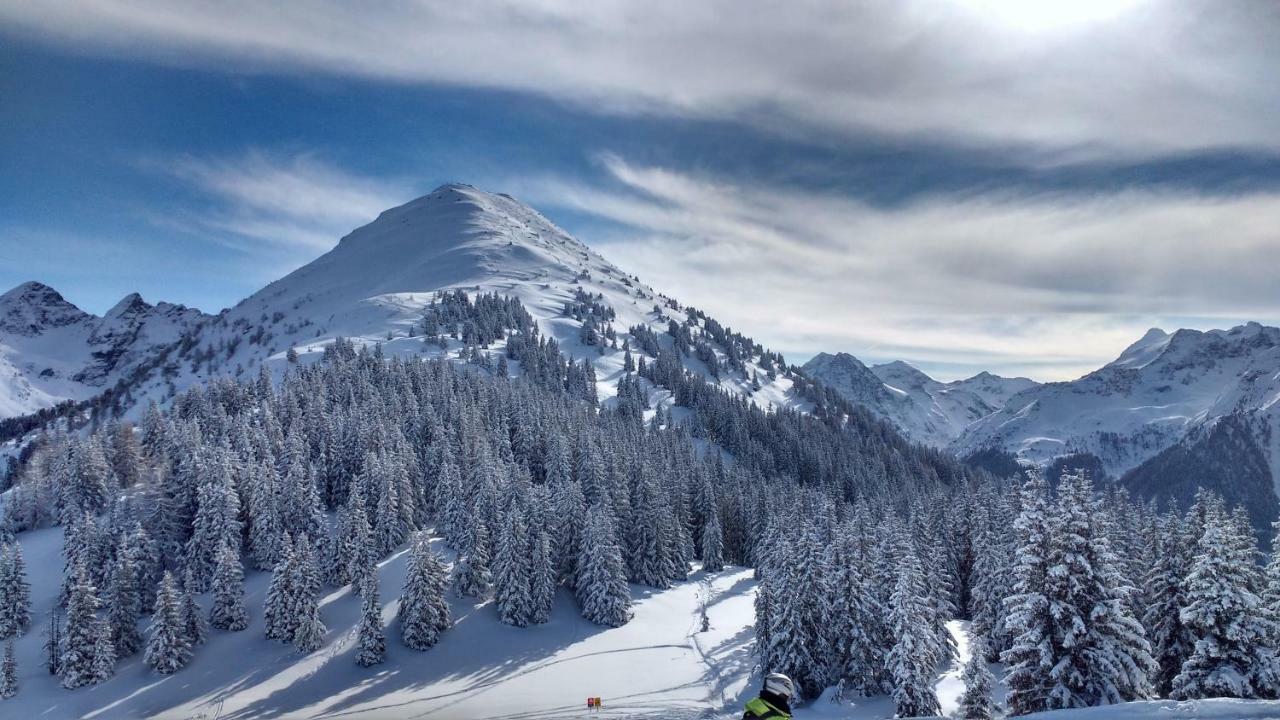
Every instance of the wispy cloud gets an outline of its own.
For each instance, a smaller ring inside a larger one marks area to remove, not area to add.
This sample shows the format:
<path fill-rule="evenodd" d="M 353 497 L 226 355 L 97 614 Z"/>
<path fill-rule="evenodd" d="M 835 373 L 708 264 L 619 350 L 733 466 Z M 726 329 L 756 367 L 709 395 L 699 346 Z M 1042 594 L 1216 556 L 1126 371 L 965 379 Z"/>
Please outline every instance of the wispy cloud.
<path fill-rule="evenodd" d="M 621 225 L 603 251 L 621 266 L 779 347 L 803 354 L 824 350 L 849 350 L 874 359 L 907 358 L 948 375 L 992 368 L 1050 379 L 1077 375 L 1109 360 L 1153 324 L 1219 325 L 1245 319 L 1271 320 L 1280 315 L 1272 268 L 1256 259 L 1280 254 L 1280 194 L 1255 194 L 1228 198 L 1132 191 L 1103 195 L 951 195 L 885 210 L 841 195 L 810 193 L 630 164 L 614 156 L 602 160 L 617 190 L 545 178 L 519 188 L 533 203 L 567 208 Z"/>
<path fill-rule="evenodd" d="M 331 247 L 347 232 L 374 219 L 380 211 L 413 197 L 406 184 L 348 173 L 306 154 L 280 157 L 255 150 L 232 158 L 183 158 L 149 165 L 187 184 L 189 188 L 207 200 L 202 209 L 185 216 L 204 230 L 229 236 L 222 239 L 243 249 L 261 243 L 308 258 Z"/>
<path fill-rule="evenodd" d="M 37 3 L 0 3 L 0 29 L 92 50 L 183 65 L 268 73 L 323 73 L 396 81 L 507 89 L 541 94 L 606 112 L 744 120 L 791 134 L 884 134 L 1019 148 L 1038 158 L 1139 156 L 1227 147 L 1280 150 L 1280 85 L 1274 81 L 1280 13 L 1277 3 L 1201 0 L 1034 3 L 922 0 L 876 3 L 653 0 L 445 2 L 351 2 L 265 3 L 243 0 L 47 0 Z"/>

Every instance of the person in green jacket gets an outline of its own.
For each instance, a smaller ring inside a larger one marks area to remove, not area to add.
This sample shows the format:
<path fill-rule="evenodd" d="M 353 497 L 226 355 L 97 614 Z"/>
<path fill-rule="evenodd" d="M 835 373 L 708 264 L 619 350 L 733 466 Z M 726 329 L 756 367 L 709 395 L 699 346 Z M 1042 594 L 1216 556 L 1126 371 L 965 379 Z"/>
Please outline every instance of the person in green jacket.
<path fill-rule="evenodd" d="M 766 676 L 760 694 L 746 703 L 746 710 L 743 716 L 743 720 L 787 720 L 791 718 L 790 700 L 794 695 L 794 685 L 791 679 L 785 675 L 778 673 L 771 673 Z"/>

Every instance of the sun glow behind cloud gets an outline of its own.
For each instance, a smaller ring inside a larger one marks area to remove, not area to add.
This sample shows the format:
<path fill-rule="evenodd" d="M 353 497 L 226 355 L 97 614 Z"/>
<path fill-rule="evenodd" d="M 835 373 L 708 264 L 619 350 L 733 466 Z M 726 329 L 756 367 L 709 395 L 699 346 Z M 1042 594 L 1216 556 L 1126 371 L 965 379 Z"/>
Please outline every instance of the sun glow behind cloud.
<path fill-rule="evenodd" d="M 1024 33 L 1039 34 L 1077 31 L 1098 25 L 1123 19 L 1145 4 L 1149 0 L 958 0 L 957 4 L 962 11 L 979 21 L 1000 28 Z"/>

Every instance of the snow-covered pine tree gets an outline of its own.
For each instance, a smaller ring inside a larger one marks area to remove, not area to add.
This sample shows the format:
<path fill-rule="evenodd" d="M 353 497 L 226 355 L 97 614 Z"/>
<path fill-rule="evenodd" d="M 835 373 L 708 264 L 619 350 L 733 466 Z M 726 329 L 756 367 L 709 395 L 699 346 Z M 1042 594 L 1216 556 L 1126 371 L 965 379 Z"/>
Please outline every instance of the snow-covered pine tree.
<path fill-rule="evenodd" d="M 12 637 L 22 633 L 29 627 L 31 620 L 30 586 L 26 577 L 25 563 L 20 544 L 16 540 L 0 547 L 0 639 Z"/>
<path fill-rule="evenodd" d="M 1044 585 L 1055 626 L 1052 639 L 1053 667 L 1050 671 L 1047 701 L 1050 710 L 1114 704 L 1149 697 L 1151 690 L 1148 678 L 1156 669 L 1141 625 L 1131 614 L 1127 599 L 1131 589 L 1121 574 L 1103 524 L 1108 514 L 1092 496 L 1092 485 L 1083 475 L 1064 475 L 1058 480 L 1058 498 L 1051 522 L 1054 532 L 1049 554 L 1050 568 Z"/>
<path fill-rule="evenodd" d="M 614 528 L 612 510 L 606 503 L 599 503 L 588 509 L 577 565 L 578 573 L 575 589 L 583 617 L 599 626 L 618 627 L 625 624 L 632 618 L 630 590 L 627 583 L 626 570 Z"/>
<path fill-rule="evenodd" d="M 244 630 L 248 625 L 248 616 L 244 602 L 244 574 L 239 553 L 224 541 L 219 550 L 213 580 L 213 601 L 210 611 L 209 621 L 212 627 L 223 630 L 236 631 Z"/>
<path fill-rule="evenodd" d="M 87 568 L 80 566 L 73 573 L 77 579 L 72 586 L 69 594 L 63 640 L 59 662 L 63 687 L 70 689 L 81 687 L 93 683 L 93 661 L 98 622 L 95 614 L 100 604 L 96 589 L 90 580 Z"/>
<path fill-rule="evenodd" d="M 312 546 L 306 534 L 301 534 L 295 540 L 293 553 L 295 561 L 290 583 L 293 597 L 292 609 L 297 624 L 291 639 L 298 652 L 309 653 L 319 649 L 323 644 L 323 639 L 327 630 L 322 620 L 319 605 L 319 593 L 321 584 Z"/>
<path fill-rule="evenodd" d="M 138 619 L 142 611 L 139 571 L 131 543 L 134 537 L 133 533 L 122 533 L 117 545 L 116 556 L 111 570 L 106 595 L 107 621 L 112 631 L 112 642 L 117 657 L 129 657 L 140 651 L 144 645 L 144 640 L 138 626 Z"/>
<path fill-rule="evenodd" d="M 163 675 L 171 674 L 183 668 L 191 659 L 191 649 L 181 611 L 181 594 L 171 573 L 165 572 L 157 594 L 144 658 L 144 662 L 155 671 Z"/>
<path fill-rule="evenodd" d="M 975 639 L 970 647 L 970 657 L 962 672 L 962 679 L 965 689 L 960 699 L 958 720 L 992 720 L 995 716 L 995 709 L 992 693 L 994 679 L 987 665 L 986 658 L 988 652 L 980 639 Z"/>
<path fill-rule="evenodd" d="M 718 511 L 713 500 L 708 506 L 702 530 L 700 546 L 700 555 L 704 572 L 718 572 L 724 569 L 723 548 L 723 535 Z"/>
<path fill-rule="evenodd" d="M 188 568 L 184 575 L 184 580 L 180 598 L 180 613 L 185 636 L 190 646 L 194 648 L 204 643 L 208 636 L 208 629 L 206 621 L 197 601 L 192 570 Z"/>
<path fill-rule="evenodd" d="M 274 469 L 269 463 L 261 462 L 251 467 L 250 483 L 253 501 L 249 506 L 249 531 L 248 536 L 250 555 L 254 567 L 261 570 L 272 570 L 280 559 L 284 549 L 282 538 L 284 531 L 279 509 L 279 482 Z"/>
<path fill-rule="evenodd" d="M 10 636 L 5 642 L 5 646 L 3 659 L 0 663 L 0 699 L 8 699 L 16 696 L 18 690 L 17 677 L 17 669 L 14 638 Z"/>
<path fill-rule="evenodd" d="M 91 683 L 96 684 L 107 681 L 114 673 L 117 655 L 113 639 L 113 630 L 109 622 L 103 621 L 98 621 L 95 640 L 93 648 L 93 657 L 91 669 Z"/>
<path fill-rule="evenodd" d="M 494 579 L 495 603 L 499 618 L 503 623 L 523 628 L 532 622 L 534 611 L 532 592 L 533 576 L 529 548 L 528 531 L 522 508 L 516 506 L 508 508 L 502 530 L 499 535 L 494 562 Z"/>
<path fill-rule="evenodd" d="M 217 553 L 223 542 L 231 543 L 238 548 L 241 540 L 240 506 L 226 453 L 218 452 L 213 455 L 201 480 L 197 493 L 197 507 L 192 535 L 186 545 L 186 572 L 190 574 L 187 590 L 191 592 L 203 592 L 207 590 L 215 569 Z"/>
<path fill-rule="evenodd" d="M 555 598 L 557 573 L 552 550 L 550 535 L 545 531 L 541 531 L 531 536 L 531 583 L 530 588 L 532 612 L 530 618 L 532 624 L 543 624 L 550 620 Z"/>
<path fill-rule="evenodd" d="M 769 662 L 766 671 L 786 674 L 795 682 L 798 696 L 802 698 L 815 698 L 825 685 L 829 670 L 823 644 L 825 606 L 821 578 L 827 573 L 825 553 L 816 528 L 811 521 L 803 520 L 801 530 L 787 551 L 785 580 L 774 588 L 782 588 L 771 597 L 772 609 L 769 631 L 771 646 L 768 652 Z"/>
<path fill-rule="evenodd" d="M 61 672 L 62 624 L 60 611 L 56 607 L 49 613 L 49 620 L 44 633 L 44 642 L 42 646 L 42 650 L 45 660 L 45 667 L 49 674 L 57 675 Z"/>
<path fill-rule="evenodd" d="M 824 625 L 829 637 L 827 644 L 832 650 L 832 678 L 840 683 L 842 691 L 865 696 L 879 693 L 877 678 L 884 665 L 883 651 L 872 630 L 884 613 L 869 585 L 861 559 L 856 556 L 854 531 L 848 529 L 835 549 L 827 594 L 830 600 Z"/>
<path fill-rule="evenodd" d="M 460 596 L 479 599 L 487 597 L 492 587 L 492 577 L 489 567 L 487 532 L 484 522 L 478 521 L 473 529 L 472 536 L 467 553 L 460 557 L 454 569 L 453 576 L 454 587 Z"/>
<path fill-rule="evenodd" d="M 1008 692 L 1006 701 L 1009 715 L 1016 716 L 1048 709 L 1048 696 L 1055 659 L 1053 647 L 1055 629 L 1050 600 L 1045 593 L 1053 535 L 1048 498 L 1048 485 L 1039 473 L 1033 473 L 1020 490 L 1020 511 L 1014 523 L 1015 552 L 1012 576 L 1014 594 L 1005 599 L 1005 606 L 1008 613 L 1006 621 L 1011 638 L 1011 646 L 1000 655 L 1007 667 L 1006 680 Z"/>
<path fill-rule="evenodd" d="M 892 695 L 898 717 L 923 717 L 941 715 L 940 707 L 934 686 L 936 670 L 936 655 L 932 647 L 929 592 L 924 586 L 919 562 L 909 550 L 900 561 L 898 579 L 891 597 L 889 611 L 896 643 L 885 658 L 893 684 Z"/>
<path fill-rule="evenodd" d="M 362 598 L 361 620 L 358 631 L 358 649 L 355 662 L 364 668 L 384 662 L 386 651 L 386 643 L 382 612 L 378 589 L 377 573 L 367 573 L 364 582 L 364 587 L 361 592 Z"/>
<path fill-rule="evenodd" d="M 1195 539 L 1188 537 L 1179 517 L 1173 512 L 1159 520 L 1160 529 L 1157 540 L 1157 551 L 1144 583 L 1149 601 L 1144 616 L 1144 624 L 1158 668 L 1151 678 L 1154 691 L 1162 697 L 1171 693 L 1173 680 L 1179 673 L 1194 649 L 1196 640 L 1194 633 L 1181 621 L 1181 613 L 1187 603 L 1185 582 L 1190 570 Z"/>
<path fill-rule="evenodd" d="M 296 561 L 293 550 L 293 540 L 287 532 L 283 534 L 278 561 L 275 566 L 264 603 L 264 631 L 267 638 L 290 642 L 294 636 L 298 623 L 295 613 L 296 601 L 295 597 L 296 591 L 293 585 Z"/>
<path fill-rule="evenodd" d="M 418 532 L 413 536 L 408 563 L 408 570 L 402 591 L 398 614 L 402 642 L 408 647 L 415 650 L 427 650 L 437 642 L 441 633 L 450 626 L 449 608 L 443 594 L 447 580 L 443 564 L 430 546 L 429 539 L 425 532 Z"/>
<path fill-rule="evenodd" d="M 1211 509 L 1204 518 L 1204 531 L 1198 542 L 1196 555 L 1185 582 L 1186 604 L 1180 614 L 1182 622 L 1197 637 L 1194 650 L 1172 682 L 1171 697 L 1178 699 L 1214 697 L 1255 698 L 1274 697 L 1280 688 L 1276 651 L 1271 642 L 1277 635 L 1276 623 L 1269 615 L 1260 597 L 1251 589 L 1252 533 L 1241 534 L 1234 523 L 1220 511 Z"/>

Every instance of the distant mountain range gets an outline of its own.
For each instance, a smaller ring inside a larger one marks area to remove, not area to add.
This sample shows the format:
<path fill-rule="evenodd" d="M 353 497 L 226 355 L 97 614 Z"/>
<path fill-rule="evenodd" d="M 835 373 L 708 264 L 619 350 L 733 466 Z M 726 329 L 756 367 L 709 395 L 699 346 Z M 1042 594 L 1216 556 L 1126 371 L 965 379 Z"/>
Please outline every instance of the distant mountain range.
<path fill-rule="evenodd" d="M 1056 471 L 1065 464 L 1087 468 L 1092 474 L 1115 480 L 1139 495 L 1187 499 L 1201 486 L 1219 490 L 1231 500 L 1248 503 L 1258 521 L 1276 516 L 1275 481 L 1280 475 L 1280 439 L 1274 431 L 1280 409 L 1280 329 L 1251 323 L 1226 330 L 1166 332 L 1153 328 L 1110 363 L 1074 381 L 1039 384 L 1022 378 L 1008 379 L 984 373 L 960 382 L 940 383 L 902 361 L 868 368 L 849 354 L 820 354 L 804 366 L 807 373 L 897 426 L 911 439 L 952 450 L 962 457 L 991 457 L 992 451 Z"/>

